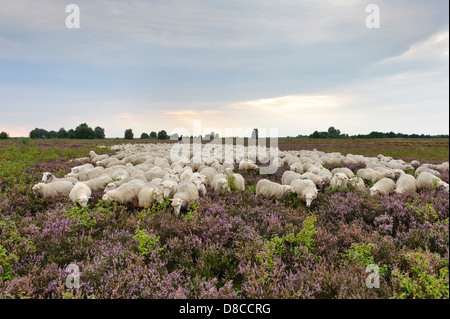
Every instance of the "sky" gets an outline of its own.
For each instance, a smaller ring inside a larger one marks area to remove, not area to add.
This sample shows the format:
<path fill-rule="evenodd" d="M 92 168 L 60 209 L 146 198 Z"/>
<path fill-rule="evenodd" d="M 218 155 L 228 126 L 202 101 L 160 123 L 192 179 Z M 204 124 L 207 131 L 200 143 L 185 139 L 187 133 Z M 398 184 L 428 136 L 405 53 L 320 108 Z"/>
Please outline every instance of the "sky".
<path fill-rule="evenodd" d="M 245 129 L 258 128 L 261 137 L 274 131 L 280 136 L 310 135 L 314 130 L 325 131 L 332 126 L 347 134 L 366 134 L 372 131 L 430 134 L 449 134 L 449 2 L 441 0 L 323 0 L 319 1 L 309 0 L 129 0 L 0 0 L 0 131 L 6 131 L 13 137 L 27 136 L 36 127 L 52 130 L 76 128 L 81 123 L 105 128 L 106 137 L 123 137 L 125 129 L 132 128 L 135 138 L 146 132 L 165 130 L 169 133 L 202 131 L 202 135 L 213 131 L 224 137 L 226 129 Z M 80 28 L 68 28 L 65 20 L 73 13 L 65 9 L 72 2 L 80 9 Z M 365 10 L 372 3 L 379 7 L 379 28 L 368 28 L 366 21 L 374 21 L 374 12 Z"/>

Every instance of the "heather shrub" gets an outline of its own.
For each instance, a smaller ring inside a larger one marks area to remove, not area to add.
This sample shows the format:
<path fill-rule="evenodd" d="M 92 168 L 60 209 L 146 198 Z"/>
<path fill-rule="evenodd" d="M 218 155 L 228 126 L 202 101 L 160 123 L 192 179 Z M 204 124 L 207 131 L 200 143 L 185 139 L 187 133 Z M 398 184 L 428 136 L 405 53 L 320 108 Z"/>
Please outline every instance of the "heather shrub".
<path fill-rule="evenodd" d="M 434 254 L 427 251 L 418 250 L 409 252 L 402 254 L 401 267 L 406 270 L 396 269 L 392 272 L 393 282 L 395 290 L 393 298 L 401 298 L 399 299 L 409 298 L 434 299 L 449 298 L 449 285 L 448 260 L 442 259 L 438 254 Z"/>

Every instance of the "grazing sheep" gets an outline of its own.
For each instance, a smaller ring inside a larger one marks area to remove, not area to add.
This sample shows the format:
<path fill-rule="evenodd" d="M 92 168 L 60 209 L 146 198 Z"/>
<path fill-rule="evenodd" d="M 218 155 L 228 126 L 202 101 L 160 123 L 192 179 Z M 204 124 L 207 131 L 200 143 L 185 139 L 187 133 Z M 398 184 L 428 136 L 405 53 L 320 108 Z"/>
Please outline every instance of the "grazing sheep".
<path fill-rule="evenodd" d="M 290 166 L 290 170 L 300 174 L 303 174 L 304 172 L 303 164 L 301 162 L 297 161 L 295 162 L 291 165 Z"/>
<path fill-rule="evenodd" d="M 249 171 L 252 170 L 257 171 L 259 170 L 259 166 L 253 163 L 246 161 L 241 161 L 239 164 L 239 170 Z"/>
<path fill-rule="evenodd" d="M 418 189 L 431 188 L 442 188 L 447 192 L 449 192 L 449 184 L 443 181 L 438 177 L 428 172 L 423 172 L 418 175 L 416 179 L 417 187 Z"/>
<path fill-rule="evenodd" d="M 42 180 L 40 180 L 44 183 L 56 182 L 67 181 L 72 182 L 70 183 L 75 184 L 79 181 L 76 178 L 72 177 L 57 178 L 53 173 L 48 172 L 44 172 L 43 175 Z"/>
<path fill-rule="evenodd" d="M 233 178 L 234 176 L 234 185 L 236 189 L 240 191 L 244 191 L 245 189 L 245 180 L 242 175 L 235 173 L 231 174 L 233 175 L 229 175 L 227 179 Z M 229 184 L 230 188 L 232 187 Z"/>
<path fill-rule="evenodd" d="M 85 207 L 91 197 L 92 192 L 90 188 L 85 183 L 81 182 L 77 182 L 73 187 L 69 194 L 69 197 L 73 203 L 78 204 L 82 207 Z"/>
<path fill-rule="evenodd" d="M 331 180 L 333 175 L 332 174 L 328 169 L 324 168 L 322 168 L 320 172 L 316 175 L 323 179 L 324 184 L 325 183 L 330 183 Z"/>
<path fill-rule="evenodd" d="M 372 182 L 376 182 L 384 178 L 395 178 L 395 174 L 396 173 L 391 170 L 387 171 L 384 173 L 379 172 L 374 170 L 370 168 L 366 168 L 364 169 L 360 169 L 357 171 L 357 175 L 365 180 Z"/>
<path fill-rule="evenodd" d="M 375 196 L 377 194 L 385 195 L 394 192 L 396 185 L 394 181 L 391 179 L 386 177 L 377 181 L 370 189 L 370 194 L 371 196 Z"/>
<path fill-rule="evenodd" d="M 199 171 L 200 176 L 201 175 L 204 175 L 205 177 L 204 182 L 205 180 L 206 185 L 211 186 L 211 183 L 214 177 L 214 176 L 218 174 L 217 170 L 211 167 L 207 167 Z"/>
<path fill-rule="evenodd" d="M 270 180 L 264 179 L 260 179 L 256 185 L 256 196 L 261 196 L 259 195 L 277 200 L 283 198 L 286 194 L 293 193 L 294 191 L 293 187 L 290 185 L 282 185 L 278 183 L 269 181 Z"/>
<path fill-rule="evenodd" d="M 178 215 L 180 214 L 181 208 L 187 206 L 189 202 L 193 201 L 199 198 L 198 190 L 197 190 L 196 186 L 191 183 L 187 182 L 183 182 L 178 185 L 177 191 L 171 200 L 172 204 L 171 204 L 174 209 L 175 213 Z"/>
<path fill-rule="evenodd" d="M 282 176 L 281 180 L 281 184 L 284 185 L 290 185 L 291 182 L 296 179 L 302 179 L 301 174 L 291 171 L 285 171 Z"/>
<path fill-rule="evenodd" d="M 157 188 L 158 188 L 157 185 L 152 184 L 150 185 L 145 185 L 139 192 L 137 198 L 138 196 L 138 206 L 141 207 L 150 207 L 156 201 L 156 197 L 155 196 Z"/>
<path fill-rule="evenodd" d="M 345 173 L 341 172 L 336 172 L 338 173 L 335 173 L 330 182 L 330 186 L 332 187 L 336 187 L 340 190 L 338 191 L 342 191 L 346 190 L 347 186 L 348 186 L 349 178 Z"/>
<path fill-rule="evenodd" d="M 427 172 L 436 176 L 440 178 L 441 178 L 441 173 L 433 169 L 429 168 L 425 166 L 420 166 L 422 167 L 417 168 L 415 172 L 415 176 L 417 177 L 420 173 L 425 172 Z"/>
<path fill-rule="evenodd" d="M 70 173 L 65 177 L 74 177 L 79 181 L 86 181 L 95 178 L 99 177 L 104 174 L 104 168 L 100 166 L 95 168 L 87 170 L 83 170 L 78 173 Z"/>
<path fill-rule="evenodd" d="M 95 167 L 92 164 L 88 163 L 86 164 L 85 164 L 77 166 L 71 168 L 71 173 L 76 174 L 84 170 L 92 169 Z"/>
<path fill-rule="evenodd" d="M 318 191 L 316 186 L 311 180 L 305 179 L 306 180 L 298 179 L 294 179 L 289 185 L 293 187 L 294 191 L 297 195 L 297 197 L 306 202 L 306 207 L 310 207 L 313 200 L 317 197 Z"/>
<path fill-rule="evenodd" d="M 214 176 L 213 180 L 211 183 L 211 187 L 217 192 L 228 189 L 228 182 L 225 174 L 216 174 L 218 175 Z"/>
<path fill-rule="evenodd" d="M 193 180 L 192 183 L 196 186 L 199 193 L 199 195 L 203 196 L 206 195 L 206 188 L 204 182 L 203 182 L 200 180 Z"/>
<path fill-rule="evenodd" d="M 359 191 L 365 191 L 366 187 L 363 179 L 358 176 L 354 175 L 356 176 L 351 177 L 349 180 L 348 184 L 356 190 Z"/>
<path fill-rule="evenodd" d="M 336 173 L 343 173 L 349 178 L 353 177 L 355 175 L 349 168 L 345 167 L 339 167 L 341 168 L 336 168 L 331 171 L 331 172 L 334 176 Z"/>
<path fill-rule="evenodd" d="M 178 184 L 178 183 L 173 180 L 165 180 L 163 179 L 161 183 L 158 185 L 162 188 L 163 192 L 163 197 L 166 198 L 171 197 L 175 194 Z"/>
<path fill-rule="evenodd" d="M 417 189 L 417 185 L 416 180 L 414 176 L 407 174 L 403 174 L 405 175 L 400 176 L 396 183 L 396 185 L 395 192 L 399 194 L 400 194 L 406 191 L 414 191 L 414 193 Z"/>
<path fill-rule="evenodd" d="M 83 182 L 93 191 L 97 191 L 104 190 L 106 186 L 112 179 L 110 175 L 105 174 L 93 179 Z"/>
<path fill-rule="evenodd" d="M 70 192 L 74 186 L 75 185 L 68 181 L 62 181 L 60 182 L 56 182 L 45 184 L 47 183 L 39 183 L 33 186 L 32 190 L 35 195 L 44 197 L 47 196 L 55 196 L 60 195 L 69 196 Z"/>
<path fill-rule="evenodd" d="M 315 184 L 316 185 L 323 185 L 324 183 L 323 179 L 319 176 L 314 173 L 310 172 L 306 172 L 302 174 L 301 175 L 300 179 L 308 179 L 312 180 Z"/>
<path fill-rule="evenodd" d="M 116 189 L 111 190 L 105 193 L 102 198 L 103 201 L 111 200 L 123 204 L 137 200 L 137 197 L 141 189 L 145 186 L 145 182 L 141 180 L 134 180 L 127 183 L 123 184 Z"/>

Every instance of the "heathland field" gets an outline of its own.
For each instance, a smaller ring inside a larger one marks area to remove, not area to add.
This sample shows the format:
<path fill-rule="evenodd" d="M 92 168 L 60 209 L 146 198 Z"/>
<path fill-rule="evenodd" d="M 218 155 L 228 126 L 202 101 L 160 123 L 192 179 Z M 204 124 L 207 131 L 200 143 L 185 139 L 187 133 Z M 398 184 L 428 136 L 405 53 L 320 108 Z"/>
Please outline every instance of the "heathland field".
<path fill-rule="evenodd" d="M 257 172 L 233 169 L 245 178 L 245 189 L 218 192 L 209 187 L 178 216 L 172 211 L 170 200 L 144 208 L 128 203 L 106 202 L 102 201 L 103 191 L 94 191 L 87 207 L 76 206 L 67 196 L 40 197 L 34 194 L 31 187 L 41 181 L 43 172 L 51 172 L 61 178 L 79 163 L 70 162 L 74 158 L 89 157 L 90 151 L 111 156 L 118 153 L 111 146 L 124 143 L 160 143 L 158 140 L 51 140 L 10 139 L 0 143 L 0 298 L 438 298 L 449 298 L 449 193 L 435 184 L 427 188 L 408 192 L 370 195 L 369 189 L 374 183 L 365 181 L 366 191 L 357 191 L 353 188 L 338 189 L 327 182 L 318 186 L 318 194 L 309 208 L 294 192 L 276 201 L 255 194 L 256 183 L 263 178 L 280 183 L 284 172 L 291 169 L 286 162 L 273 175 L 261 175 Z M 321 140 L 288 138 L 277 141 L 281 151 L 314 150 L 375 157 L 380 154 L 405 160 L 437 164 L 449 161 L 449 139 L 349 139 Z M 449 172 L 445 165 L 436 169 L 442 181 L 449 184 Z M 79 271 L 78 286 L 67 270 L 68 266 Z M 359 164 L 346 166 L 354 173 L 365 166 Z M 414 175 L 417 165 L 403 173 Z M 331 171 L 336 166 L 324 165 Z"/>

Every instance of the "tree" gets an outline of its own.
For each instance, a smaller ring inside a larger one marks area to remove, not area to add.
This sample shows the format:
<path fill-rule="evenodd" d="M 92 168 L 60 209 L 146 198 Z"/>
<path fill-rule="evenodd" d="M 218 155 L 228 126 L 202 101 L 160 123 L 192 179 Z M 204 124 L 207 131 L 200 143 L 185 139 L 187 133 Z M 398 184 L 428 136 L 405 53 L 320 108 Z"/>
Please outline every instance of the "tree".
<path fill-rule="evenodd" d="M 52 129 L 49 133 L 49 138 L 54 139 L 58 138 L 57 132 L 53 130 Z"/>
<path fill-rule="evenodd" d="M 340 135 L 340 130 L 337 129 L 332 126 L 333 127 L 329 127 L 328 130 L 328 134 L 332 137 L 336 137 Z"/>
<path fill-rule="evenodd" d="M 154 131 L 153 130 L 150 134 L 150 138 L 157 138 L 157 133 Z"/>
<path fill-rule="evenodd" d="M 95 137 L 95 133 L 93 129 L 89 127 L 86 123 L 81 123 L 75 130 L 75 137 L 78 139 L 94 139 Z"/>
<path fill-rule="evenodd" d="M 142 133 L 140 138 L 143 139 L 148 139 L 149 137 L 150 136 L 146 133 Z"/>
<path fill-rule="evenodd" d="M 70 139 L 74 139 L 76 138 L 76 134 L 74 130 L 73 129 L 69 129 L 68 133 L 67 131 L 68 135 L 69 140 Z"/>
<path fill-rule="evenodd" d="M 61 129 L 57 132 L 57 138 L 64 139 L 68 138 L 69 136 L 68 132 L 63 128 L 59 128 Z"/>
<path fill-rule="evenodd" d="M 167 139 L 168 137 L 167 132 L 164 130 L 162 130 L 158 132 L 157 137 L 159 139 Z"/>
<path fill-rule="evenodd" d="M 3 131 L 0 133 L 0 139 L 7 139 L 9 138 L 9 134 L 7 132 Z"/>
<path fill-rule="evenodd" d="M 39 139 L 45 138 L 49 138 L 49 132 L 43 129 L 38 128 L 34 128 L 29 134 L 30 138 L 35 139 L 41 138 Z"/>
<path fill-rule="evenodd" d="M 124 138 L 127 139 L 133 139 L 134 135 L 132 129 L 126 129 L 124 134 Z"/>
<path fill-rule="evenodd" d="M 98 139 L 105 139 L 105 135 L 104 128 L 102 128 L 98 126 L 94 128 L 95 138 Z"/>

